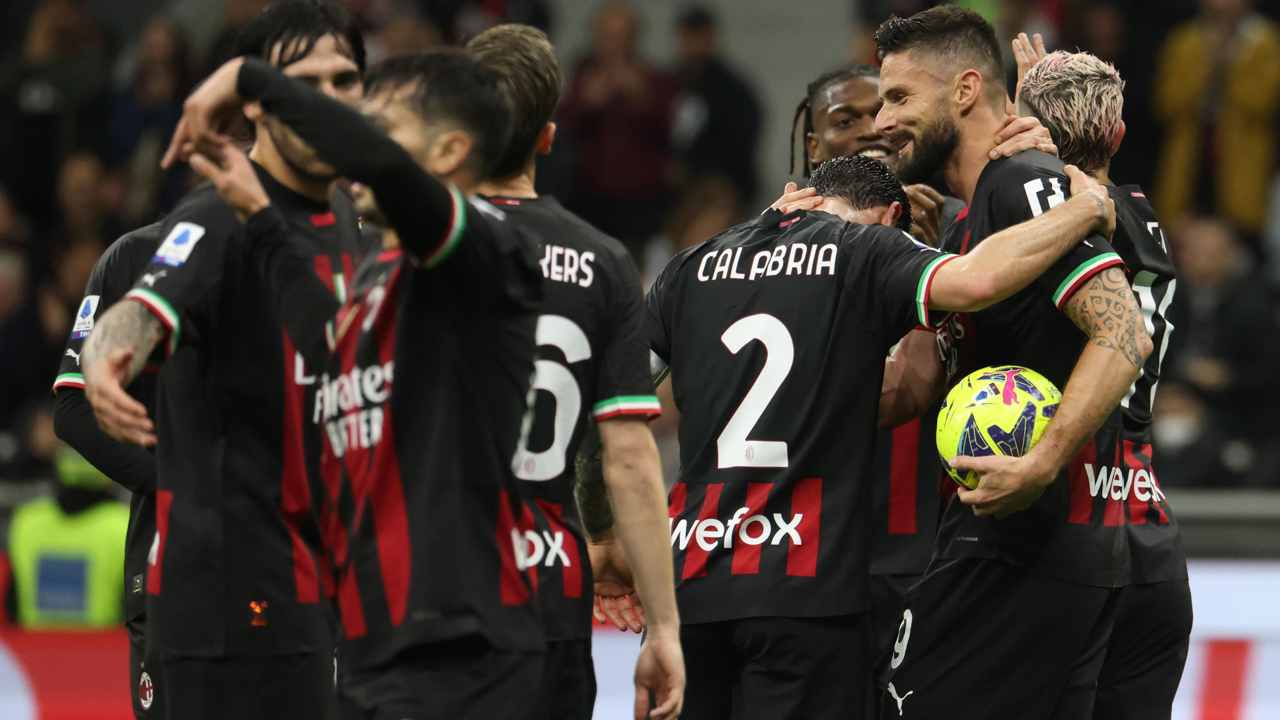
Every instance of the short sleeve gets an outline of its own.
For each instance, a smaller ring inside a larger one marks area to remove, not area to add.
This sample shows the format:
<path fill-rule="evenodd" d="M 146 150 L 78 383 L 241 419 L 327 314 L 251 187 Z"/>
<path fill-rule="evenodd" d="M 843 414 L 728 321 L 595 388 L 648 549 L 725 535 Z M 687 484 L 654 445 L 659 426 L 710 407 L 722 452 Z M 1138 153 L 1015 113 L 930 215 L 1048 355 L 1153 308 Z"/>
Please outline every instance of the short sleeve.
<path fill-rule="evenodd" d="M 80 356 L 85 342 L 92 330 L 100 309 L 112 305 L 118 297 L 104 297 L 104 281 L 105 269 L 110 259 L 108 253 L 104 253 L 98 260 L 93 269 L 85 288 L 84 295 L 77 309 L 70 334 L 59 363 L 58 371 L 51 389 L 55 393 L 68 388 L 83 389 L 85 385 L 80 365 Z"/>
<path fill-rule="evenodd" d="M 208 202 L 191 202 L 177 208 L 163 226 L 163 239 L 147 266 L 124 299 L 140 303 L 162 324 L 167 335 L 166 352 L 171 355 L 181 341 L 185 326 L 202 317 L 207 307 L 206 299 L 222 282 L 228 243 L 234 241 L 239 225 L 225 206 Z"/>
<path fill-rule="evenodd" d="M 939 251 L 916 240 L 906 232 L 897 229 L 879 226 L 851 226 L 848 231 L 865 233 L 864 237 L 852 239 L 851 245 L 856 254 L 849 270 L 859 276 L 855 280 L 874 288 L 874 306 L 881 314 L 886 332 L 895 341 L 913 328 L 936 329 L 945 317 L 945 313 L 929 312 L 929 306 L 933 282 L 939 269 L 957 256 Z"/>
<path fill-rule="evenodd" d="M 642 293 L 637 269 L 629 256 L 621 251 L 614 254 L 609 316 L 604 319 L 603 327 L 608 328 L 609 335 L 601 354 L 596 382 L 596 401 L 591 410 L 596 421 L 620 417 L 652 418 L 661 414 L 661 406 L 654 392 L 649 372 L 649 347 L 646 341 Z"/>
<path fill-rule="evenodd" d="M 1024 164 L 1007 164 L 1001 174 L 991 203 L 996 228 L 1007 228 L 1039 216 L 1066 201 L 1069 181 L 1065 176 L 1046 169 Z M 1062 309 L 1076 291 L 1093 276 L 1111 267 L 1123 266 L 1123 261 L 1106 239 L 1100 235 L 1094 234 L 1085 238 L 1037 279 L 1036 286 L 1045 292 L 1057 308 Z"/>

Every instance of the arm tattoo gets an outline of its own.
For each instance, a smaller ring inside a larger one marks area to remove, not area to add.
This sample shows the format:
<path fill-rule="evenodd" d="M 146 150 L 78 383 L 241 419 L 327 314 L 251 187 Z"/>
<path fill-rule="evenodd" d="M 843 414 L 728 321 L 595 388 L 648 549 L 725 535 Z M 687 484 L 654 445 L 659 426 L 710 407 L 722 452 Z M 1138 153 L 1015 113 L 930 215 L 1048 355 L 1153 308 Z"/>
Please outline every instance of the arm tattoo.
<path fill-rule="evenodd" d="M 1139 347 L 1139 335 L 1146 332 L 1132 291 L 1123 272 L 1117 266 L 1106 270 L 1090 279 L 1069 301 L 1064 312 L 1089 338 L 1091 343 L 1119 352 L 1136 368 L 1140 369 L 1145 359 L 1145 354 Z"/>
<path fill-rule="evenodd" d="M 133 353 L 123 384 L 127 386 L 140 373 L 152 351 L 162 338 L 162 327 L 158 320 L 139 303 L 130 301 L 123 301 L 115 304 L 100 319 L 84 346 L 81 362 L 86 369 L 95 363 L 106 358 L 117 350 L 131 349 Z"/>
<path fill-rule="evenodd" d="M 602 447 L 596 428 L 590 427 L 576 461 L 576 472 L 575 495 L 585 531 L 591 540 L 605 540 L 611 533 L 614 523 L 614 518 L 603 473 Z"/>

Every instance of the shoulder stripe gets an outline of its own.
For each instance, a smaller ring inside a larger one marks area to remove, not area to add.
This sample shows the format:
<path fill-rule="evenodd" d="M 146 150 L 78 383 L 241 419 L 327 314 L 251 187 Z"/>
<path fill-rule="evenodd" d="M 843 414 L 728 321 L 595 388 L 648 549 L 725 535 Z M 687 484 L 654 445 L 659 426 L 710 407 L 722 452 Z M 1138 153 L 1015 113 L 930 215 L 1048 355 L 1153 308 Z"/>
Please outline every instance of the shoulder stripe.
<path fill-rule="evenodd" d="M 596 420 L 600 420 L 621 415 L 655 416 L 661 414 L 661 407 L 660 403 L 655 395 L 638 395 L 636 396 L 618 396 L 595 403 L 593 407 L 593 416 Z"/>
<path fill-rule="evenodd" d="M 1080 287 L 1089 279 L 1098 273 L 1111 267 L 1123 265 L 1123 260 L 1114 252 L 1108 252 L 1084 261 L 1071 272 L 1060 284 L 1052 296 L 1053 304 L 1060 309 Z"/>
<path fill-rule="evenodd" d="M 180 316 L 164 298 L 157 294 L 144 288 L 134 288 L 127 293 L 123 299 L 139 302 L 153 314 L 167 330 L 168 338 L 166 349 L 166 354 L 171 355 L 177 347 L 181 332 Z"/>
<path fill-rule="evenodd" d="M 467 216 L 466 200 L 454 186 L 450 185 L 449 189 L 452 205 L 452 213 L 449 227 L 442 242 L 432 254 L 424 260 L 424 265 L 428 268 L 434 268 L 444 261 L 456 248 L 460 242 L 466 230 Z"/>
<path fill-rule="evenodd" d="M 929 322 L 929 303 L 933 281 L 939 269 L 945 264 L 959 256 L 951 254 L 942 254 L 926 265 L 919 278 L 916 293 L 917 319 L 920 325 L 931 330 L 935 326 Z"/>
<path fill-rule="evenodd" d="M 62 373 L 57 376 L 51 388 L 55 394 L 59 389 L 68 388 L 84 389 L 85 385 L 84 379 L 82 373 Z"/>

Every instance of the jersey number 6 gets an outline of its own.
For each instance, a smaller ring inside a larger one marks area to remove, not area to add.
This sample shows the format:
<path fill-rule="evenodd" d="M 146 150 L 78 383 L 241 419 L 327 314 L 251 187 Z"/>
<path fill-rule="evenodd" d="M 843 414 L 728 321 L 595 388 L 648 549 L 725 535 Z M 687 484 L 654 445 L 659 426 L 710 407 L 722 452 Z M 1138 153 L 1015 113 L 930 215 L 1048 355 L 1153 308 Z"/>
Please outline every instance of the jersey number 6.
<path fill-rule="evenodd" d="M 582 402 L 581 393 L 574 375 L 566 366 L 553 360 L 539 359 L 535 361 L 535 372 L 521 436 L 513 462 L 514 475 L 525 481 L 548 481 L 560 476 L 567 467 L 566 452 L 581 412 Z M 535 343 L 539 346 L 553 346 L 561 351 L 568 365 L 591 358 L 591 348 L 587 337 L 578 325 L 563 316 L 555 315 L 543 315 L 538 318 Z M 540 452 L 531 452 L 528 448 L 528 439 L 531 427 L 536 420 L 534 397 L 537 389 L 551 393 L 555 400 L 553 440 L 549 448 Z"/>

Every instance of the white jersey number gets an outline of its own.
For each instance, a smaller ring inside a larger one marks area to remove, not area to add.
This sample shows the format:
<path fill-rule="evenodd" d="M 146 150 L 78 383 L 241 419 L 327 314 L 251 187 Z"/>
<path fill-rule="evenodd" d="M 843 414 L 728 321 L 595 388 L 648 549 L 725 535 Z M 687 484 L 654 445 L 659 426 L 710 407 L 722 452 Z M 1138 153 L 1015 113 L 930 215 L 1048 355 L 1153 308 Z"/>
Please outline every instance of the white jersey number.
<path fill-rule="evenodd" d="M 566 366 L 553 360 L 538 359 L 535 363 L 535 374 L 530 392 L 520 440 L 513 462 L 513 471 L 518 478 L 528 481 L 548 481 L 560 476 L 567 467 L 567 450 L 582 407 L 581 391 L 573 374 Z M 562 352 L 567 363 L 571 364 L 589 359 L 591 355 L 591 348 L 587 337 L 580 327 L 566 317 L 555 315 L 541 315 L 538 320 L 536 330 L 536 345 L 541 346 L 554 346 Z M 528 448 L 528 438 L 534 418 L 536 390 L 548 391 L 555 398 L 553 441 L 548 449 L 532 453 Z"/>
<path fill-rule="evenodd" d="M 735 355 L 752 341 L 759 341 L 764 345 L 766 356 L 763 368 L 717 439 L 718 468 L 748 467 L 767 468 L 788 468 L 788 446 L 784 441 L 749 440 L 748 436 L 787 377 L 794 363 L 794 343 L 786 326 L 776 317 L 766 314 L 755 314 L 736 321 L 722 334 L 721 341 L 730 352 Z"/>

